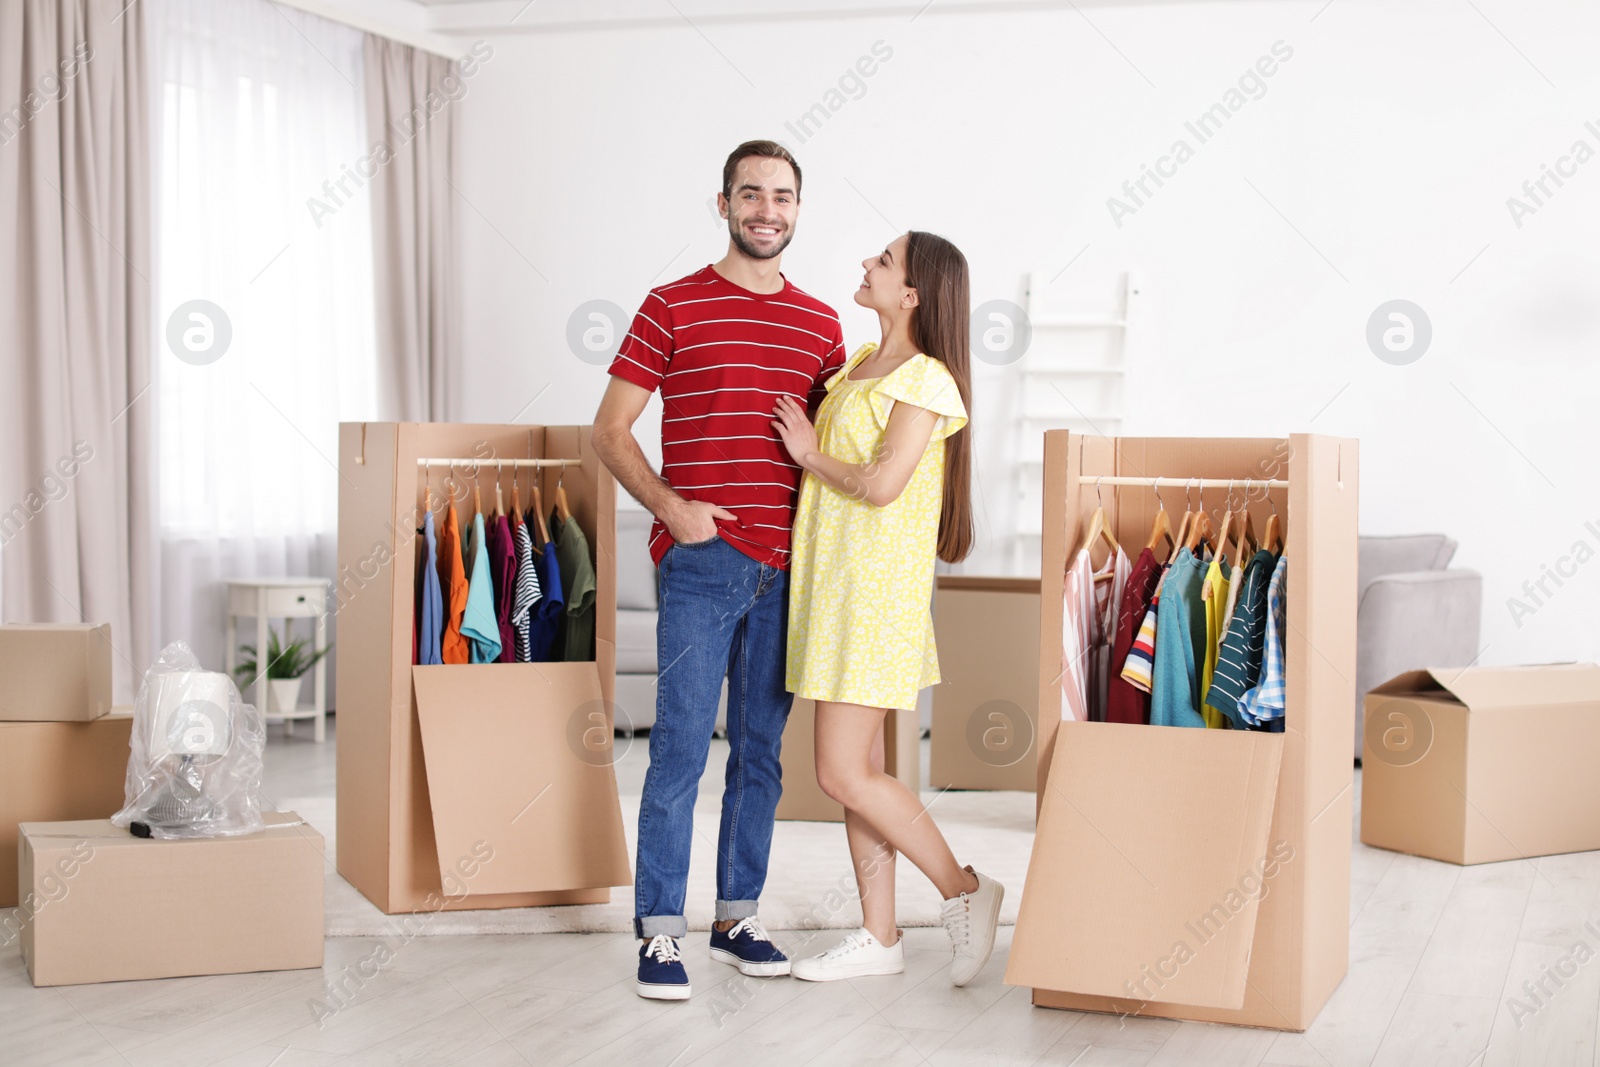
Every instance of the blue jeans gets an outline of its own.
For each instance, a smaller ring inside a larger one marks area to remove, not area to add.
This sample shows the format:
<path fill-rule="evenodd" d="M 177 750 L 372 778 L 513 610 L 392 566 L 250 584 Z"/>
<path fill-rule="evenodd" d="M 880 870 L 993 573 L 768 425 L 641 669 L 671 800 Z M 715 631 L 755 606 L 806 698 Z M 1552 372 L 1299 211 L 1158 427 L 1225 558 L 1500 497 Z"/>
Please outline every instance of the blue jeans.
<path fill-rule="evenodd" d="M 694 833 L 693 809 L 708 756 L 723 677 L 729 682 L 727 723 L 730 752 L 726 767 L 716 868 L 716 919 L 735 920 L 755 915 L 766 875 L 776 809 L 781 792 L 780 746 L 793 696 L 785 690 L 788 572 L 754 561 L 721 539 L 669 548 L 659 565 L 658 674 L 657 718 L 649 737 L 650 760 L 640 805 L 636 875 L 636 935 L 643 938 L 664 934 L 682 938 L 688 931 L 683 909 Z"/>

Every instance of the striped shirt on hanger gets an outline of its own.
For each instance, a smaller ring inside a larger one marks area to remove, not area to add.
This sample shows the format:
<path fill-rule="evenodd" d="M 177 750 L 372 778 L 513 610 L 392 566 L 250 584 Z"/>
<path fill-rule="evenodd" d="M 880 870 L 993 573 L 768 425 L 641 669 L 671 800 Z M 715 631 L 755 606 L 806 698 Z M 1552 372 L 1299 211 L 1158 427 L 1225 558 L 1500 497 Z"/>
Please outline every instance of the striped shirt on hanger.
<path fill-rule="evenodd" d="M 684 498 L 710 502 L 739 516 L 737 524 L 718 519 L 719 537 L 754 560 L 786 570 L 789 560 L 790 536 L 801 473 L 771 425 L 778 397 L 789 396 L 813 410 L 825 394 L 822 383 L 845 363 L 840 319 L 830 307 L 787 282 L 777 294 L 759 294 L 732 284 L 710 267 L 649 292 L 610 368 L 611 374 L 662 395 L 662 478 Z M 653 524 L 649 541 L 652 558 L 658 565 L 673 541 L 660 519 Z"/>

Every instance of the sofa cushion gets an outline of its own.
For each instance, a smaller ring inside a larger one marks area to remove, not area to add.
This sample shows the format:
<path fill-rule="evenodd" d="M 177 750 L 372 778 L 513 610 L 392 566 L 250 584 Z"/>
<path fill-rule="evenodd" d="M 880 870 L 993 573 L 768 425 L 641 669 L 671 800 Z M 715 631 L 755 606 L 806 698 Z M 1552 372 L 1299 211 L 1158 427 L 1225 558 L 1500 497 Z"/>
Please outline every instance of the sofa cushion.
<path fill-rule="evenodd" d="M 655 674 L 658 668 L 656 623 L 657 611 L 619 610 L 616 615 L 616 670 L 618 674 Z"/>
<path fill-rule="evenodd" d="M 650 512 L 637 508 L 619 507 L 616 514 L 617 607 L 620 611 L 634 609 L 654 613 L 658 606 L 657 591 L 657 573 L 648 548 L 649 531 L 654 520 Z"/>
<path fill-rule="evenodd" d="M 1443 570 L 1447 567 L 1458 544 L 1444 535 L 1434 534 L 1396 536 L 1361 536 L 1358 541 L 1358 590 L 1364 592 L 1373 580 L 1389 574 L 1422 572 Z"/>

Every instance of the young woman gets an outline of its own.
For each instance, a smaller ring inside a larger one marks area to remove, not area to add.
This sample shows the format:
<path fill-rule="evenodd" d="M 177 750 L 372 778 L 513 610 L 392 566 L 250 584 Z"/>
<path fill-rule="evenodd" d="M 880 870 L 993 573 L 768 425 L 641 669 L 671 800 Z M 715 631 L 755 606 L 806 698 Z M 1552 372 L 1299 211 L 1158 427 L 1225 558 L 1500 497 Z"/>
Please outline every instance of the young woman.
<path fill-rule="evenodd" d="M 919 690 L 940 681 L 930 611 L 935 559 L 959 562 L 971 546 L 969 397 L 969 289 L 966 259 L 950 241 L 914 230 L 863 263 L 866 273 L 854 299 L 880 316 L 882 342 L 862 346 L 829 381 L 813 427 L 804 409 L 786 397 L 777 403 L 774 424 L 791 456 L 805 471 L 793 530 L 790 581 L 787 689 L 816 701 L 815 749 L 819 786 L 845 808 L 845 825 L 863 909 L 864 926 L 822 955 L 793 962 L 794 977 L 819 981 L 903 972 L 903 950 L 895 918 L 895 856 L 903 852 L 933 883 L 944 900 L 942 917 L 953 944 L 952 982 L 962 986 L 980 971 L 992 951 L 1004 886 L 959 863 L 916 795 L 884 771 L 883 729 L 886 709 L 915 709 Z"/>

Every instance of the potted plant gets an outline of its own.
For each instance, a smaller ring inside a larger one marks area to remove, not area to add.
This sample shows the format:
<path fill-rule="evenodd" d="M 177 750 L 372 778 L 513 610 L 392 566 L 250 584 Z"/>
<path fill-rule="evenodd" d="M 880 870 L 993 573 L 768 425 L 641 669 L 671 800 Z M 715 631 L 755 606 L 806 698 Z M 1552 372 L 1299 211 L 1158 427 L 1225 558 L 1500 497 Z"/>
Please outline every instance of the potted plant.
<path fill-rule="evenodd" d="M 286 644 L 281 643 L 276 628 L 270 628 L 265 673 L 267 684 L 269 714 L 289 714 L 297 709 L 302 676 L 331 650 L 331 645 L 319 651 L 312 648 L 308 640 L 291 640 Z M 241 645 L 239 651 L 244 658 L 234 670 L 242 687 L 254 680 L 259 669 L 257 651 L 254 645 Z"/>

